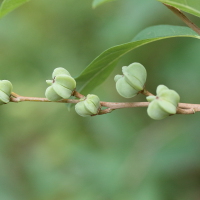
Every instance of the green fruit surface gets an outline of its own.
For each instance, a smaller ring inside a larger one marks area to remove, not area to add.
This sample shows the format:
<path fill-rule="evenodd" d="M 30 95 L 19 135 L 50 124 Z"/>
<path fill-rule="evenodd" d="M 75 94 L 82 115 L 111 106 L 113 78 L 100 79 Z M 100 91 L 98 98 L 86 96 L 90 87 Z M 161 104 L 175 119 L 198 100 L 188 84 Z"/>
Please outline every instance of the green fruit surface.
<path fill-rule="evenodd" d="M 117 91 L 122 97 L 127 98 L 131 98 L 137 95 L 138 91 L 139 90 L 134 89 L 130 84 L 129 85 L 125 79 L 125 77 L 123 77 L 117 81 L 116 85 L 116 89 Z"/>
<path fill-rule="evenodd" d="M 156 96 L 149 96 L 145 98 L 148 100 L 146 101 L 151 102 L 156 99 Z"/>
<path fill-rule="evenodd" d="M 70 90 L 63 86 L 55 82 L 52 86 L 56 93 L 64 99 L 68 99 L 71 95 L 72 94 L 72 90 Z"/>
<path fill-rule="evenodd" d="M 171 103 L 167 101 L 163 100 L 159 100 L 157 101 L 161 109 L 169 114 L 175 114 L 176 112 L 176 106 L 175 106 Z"/>
<path fill-rule="evenodd" d="M 145 68 L 142 64 L 138 63 L 133 63 L 131 64 L 127 67 L 122 67 L 124 68 L 122 70 L 124 74 L 125 72 L 129 74 L 131 76 L 133 76 L 141 82 L 142 86 L 143 87 L 146 81 L 147 75 L 146 69 Z"/>
<path fill-rule="evenodd" d="M 83 117 L 87 117 L 92 115 L 92 113 L 87 109 L 86 109 L 84 101 L 82 101 L 78 103 L 75 105 L 75 110 L 77 113 L 78 114 Z"/>
<path fill-rule="evenodd" d="M 2 91 L 9 96 L 10 96 L 10 95 L 12 91 L 13 87 L 10 81 L 6 80 L 1 80 L 0 83 L 0 90 Z"/>
<path fill-rule="evenodd" d="M 150 117 L 155 120 L 160 120 L 165 118 L 170 115 L 168 114 L 170 113 L 168 113 L 161 108 L 158 102 L 158 100 L 155 100 L 151 102 L 148 107 L 147 112 Z"/>
<path fill-rule="evenodd" d="M 50 101 L 57 101 L 62 99 L 62 97 L 57 94 L 53 88 L 53 86 L 49 86 L 46 90 L 45 94 L 46 98 Z"/>
<path fill-rule="evenodd" d="M 76 83 L 74 79 L 75 78 L 70 77 L 72 76 L 66 75 L 58 75 L 57 77 L 56 75 L 55 82 L 57 83 L 64 87 L 65 87 L 70 90 L 73 91 L 76 87 Z"/>
<path fill-rule="evenodd" d="M 173 90 L 166 90 L 162 92 L 161 92 L 159 96 L 160 98 L 166 101 L 171 103 L 172 104 L 176 107 L 177 107 L 180 100 L 180 95 L 179 97 L 178 93 Z"/>
<path fill-rule="evenodd" d="M 61 67 L 54 69 L 53 73 L 52 74 L 52 78 L 55 79 L 53 78 L 59 75 L 66 75 L 71 76 L 69 72 L 65 69 Z"/>
<path fill-rule="evenodd" d="M 97 95 L 89 94 L 87 96 L 87 100 L 90 100 L 95 106 L 99 108 L 100 104 L 100 100 L 98 96 Z"/>
<path fill-rule="evenodd" d="M 2 101 L 4 103 L 9 103 L 10 99 L 10 96 L 9 96 L 4 92 L 0 90 L 0 101 Z"/>

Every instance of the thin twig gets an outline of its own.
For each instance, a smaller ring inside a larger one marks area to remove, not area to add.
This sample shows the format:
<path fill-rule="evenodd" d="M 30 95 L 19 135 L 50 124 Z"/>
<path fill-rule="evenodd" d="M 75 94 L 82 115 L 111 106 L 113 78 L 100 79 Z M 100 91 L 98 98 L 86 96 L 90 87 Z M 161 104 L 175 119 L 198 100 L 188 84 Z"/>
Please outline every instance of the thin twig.
<path fill-rule="evenodd" d="M 188 18 L 180 11 L 182 10 L 179 10 L 179 9 L 167 4 L 163 3 L 163 4 L 175 14 L 186 24 L 199 35 L 200 35 L 200 28 L 196 25 Z"/>
<path fill-rule="evenodd" d="M 181 108 L 188 109 L 192 109 L 190 108 L 195 109 L 196 113 L 198 111 L 200 111 L 200 104 L 192 104 L 184 103 L 180 103 L 177 105 Z"/>
<path fill-rule="evenodd" d="M 106 114 L 111 112 L 116 109 L 128 108 L 139 107 L 148 107 L 149 103 L 150 102 L 107 102 L 101 101 L 100 103 L 102 107 L 107 107 L 107 109 L 101 110 L 99 111 L 98 115 Z M 177 114 L 193 114 L 196 112 L 200 111 L 200 104 L 195 104 L 179 103 L 177 109 Z M 10 102 L 21 102 L 25 101 L 40 102 L 53 102 L 51 101 L 50 101 L 46 98 L 33 97 L 29 97 L 21 96 L 13 92 L 12 93 L 10 98 Z M 60 103 L 72 103 L 77 104 L 75 103 L 81 102 L 79 100 L 71 99 L 63 99 L 59 101 L 55 101 L 55 102 Z M 77 92 L 73 95 L 79 98 L 85 97 L 83 95 Z M 152 95 L 154 94 L 152 94 L 146 90 L 147 91 L 143 92 L 141 93 L 147 96 Z"/>
<path fill-rule="evenodd" d="M 176 114 L 195 114 L 195 110 L 193 108 L 187 109 L 182 109 L 178 107 L 177 106 L 177 110 Z"/>
<path fill-rule="evenodd" d="M 101 101 L 101 105 L 105 107 L 107 107 L 113 109 L 129 108 L 136 107 L 148 107 L 149 103 L 150 102 L 123 102 L 125 103 L 117 102 L 105 102 Z"/>
<path fill-rule="evenodd" d="M 16 97 L 18 97 L 21 96 L 13 92 L 11 92 L 11 96 Z"/>
<path fill-rule="evenodd" d="M 112 112 L 114 109 L 108 108 L 103 110 L 102 110 L 97 114 L 100 115 L 107 114 Z"/>
<path fill-rule="evenodd" d="M 51 102 L 53 101 L 49 101 L 47 98 L 31 97 L 18 96 L 17 98 L 11 97 L 10 98 L 10 102 L 18 102 L 16 103 L 21 102 L 27 101 L 38 102 Z M 75 103 L 75 104 L 79 102 L 79 100 L 71 99 L 63 99 L 58 101 L 54 101 L 52 102 L 61 103 Z"/>
<path fill-rule="evenodd" d="M 84 97 L 85 97 L 85 96 L 76 91 L 74 91 L 73 96 L 74 96 L 80 99 Z"/>
<path fill-rule="evenodd" d="M 145 95 L 146 96 L 154 96 L 154 95 L 145 89 L 142 91 L 141 90 L 141 94 Z"/>

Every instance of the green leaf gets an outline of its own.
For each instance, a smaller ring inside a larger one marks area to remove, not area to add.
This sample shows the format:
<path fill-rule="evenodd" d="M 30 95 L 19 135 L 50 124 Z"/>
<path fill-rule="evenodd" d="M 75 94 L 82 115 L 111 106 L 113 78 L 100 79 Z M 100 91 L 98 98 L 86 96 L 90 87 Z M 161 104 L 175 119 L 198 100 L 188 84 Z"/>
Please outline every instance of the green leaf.
<path fill-rule="evenodd" d="M 92 5 L 93 7 L 94 8 L 95 8 L 100 5 L 108 2 L 115 1 L 113 0 L 94 0 Z"/>
<path fill-rule="evenodd" d="M 107 78 L 113 70 L 116 65 L 119 58 L 134 49 L 141 46 L 158 40 L 176 37 L 191 37 L 200 39 L 199 35 L 188 27 L 173 26 L 167 25 L 158 25 L 160 26 L 155 26 L 147 28 L 139 33 L 132 42 L 112 47 L 105 51 L 92 61 L 92 63 L 76 78 L 77 86 L 76 90 L 84 95 L 86 95 L 92 90 L 106 80 Z"/>
<path fill-rule="evenodd" d="M 184 11 L 193 15 L 200 17 L 200 1 L 198 0 L 157 0 L 163 3 L 165 3 L 172 6 Z"/>
<path fill-rule="evenodd" d="M 4 0 L 1 5 L 0 10 L 0 19 L 8 13 L 18 7 L 26 2 L 30 1 L 28 0 Z"/>

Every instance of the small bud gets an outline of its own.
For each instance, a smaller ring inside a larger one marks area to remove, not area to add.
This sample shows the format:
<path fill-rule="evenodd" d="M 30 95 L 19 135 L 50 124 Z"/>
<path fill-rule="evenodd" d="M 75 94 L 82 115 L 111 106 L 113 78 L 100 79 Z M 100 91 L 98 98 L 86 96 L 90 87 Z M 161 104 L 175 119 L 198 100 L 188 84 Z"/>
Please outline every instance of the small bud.
<path fill-rule="evenodd" d="M 9 103 L 10 99 L 10 97 L 13 87 L 10 81 L 6 80 L 0 80 L 0 105 L 7 103 Z"/>
<path fill-rule="evenodd" d="M 51 101 L 56 101 L 69 98 L 76 87 L 76 83 L 67 70 L 63 68 L 56 68 L 53 72 L 52 76 L 54 81 L 50 80 L 45 81 L 50 85 L 52 86 L 48 87 L 45 93 L 46 98 Z"/>
<path fill-rule="evenodd" d="M 83 117 L 85 117 L 97 114 L 100 107 L 100 100 L 98 96 L 90 94 L 88 94 L 87 97 L 85 97 L 81 99 L 80 98 L 80 102 L 76 104 L 75 109 L 78 114 Z"/>
<path fill-rule="evenodd" d="M 153 119 L 158 120 L 162 119 L 170 115 L 171 114 L 176 114 L 176 110 L 179 102 L 180 101 L 180 97 L 176 91 L 168 89 L 167 87 L 163 85 L 159 85 L 156 90 L 157 96 L 148 96 L 147 99 L 150 103 L 147 110 L 148 115 Z"/>
<path fill-rule="evenodd" d="M 139 63 L 133 63 L 128 66 L 126 66 L 122 67 L 122 69 L 123 75 L 116 75 L 114 79 L 116 83 L 116 88 L 119 94 L 124 97 L 126 98 L 130 98 L 135 96 L 141 91 L 145 88 L 144 87 L 146 80 L 147 74 L 146 70 L 143 65 L 142 65 Z"/>

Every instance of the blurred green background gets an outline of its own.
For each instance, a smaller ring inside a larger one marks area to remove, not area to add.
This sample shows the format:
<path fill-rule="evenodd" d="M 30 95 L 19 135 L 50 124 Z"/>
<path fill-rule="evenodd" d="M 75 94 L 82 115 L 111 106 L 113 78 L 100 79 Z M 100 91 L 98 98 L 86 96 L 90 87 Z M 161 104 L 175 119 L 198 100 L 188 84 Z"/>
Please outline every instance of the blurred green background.
<path fill-rule="evenodd" d="M 182 115 L 172 116 L 160 121 L 154 121 L 147 116 L 146 108 L 137 108 L 117 110 L 110 114 L 88 118 L 83 118 L 77 115 L 73 108 L 69 113 L 65 104 L 24 102 L 24 103 L 11 103 L 0 108 L 0 200 L 7 200 L 170 200 L 200 200 L 200 132 L 199 113 L 187 116 Z M 106 4 L 94 10 L 91 5 L 92 0 L 33 0 L 4 17 L 0 22 L 0 79 L 8 79 L 13 83 L 15 92 L 25 96 L 33 96 L 44 97 L 44 92 L 47 87 L 45 80 L 50 78 L 54 67 L 65 67 L 73 76 L 77 76 L 91 61 L 103 51 L 112 46 L 130 41 L 140 31 L 149 26 L 161 24 L 184 25 L 173 13 L 160 3 L 154 0 L 128 0 L 118 1 Z M 200 103 L 199 81 L 200 77 L 200 43 L 197 39 L 185 38 L 175 38 L 155 42 L 139 48 L 131 52 L 122 58 L 115 70 L 106 81 L 92 92 L 100 97 L 104 101 L 145 101 L 145 97 L 140 95 L 133 99 L 129 100 L 120 97 L 115 90 L 114 75 L 121 73 L 121 67 L 134 62 L 140 62 L 146 67 L 148 74 L 146 87 L 154 94 L 158 84 L 163 84 L 177 91 L 181 97 L 181 102 L 194 103 Z M 196 24 L 200 26 L 200 19 L 188 15 Z"/>

